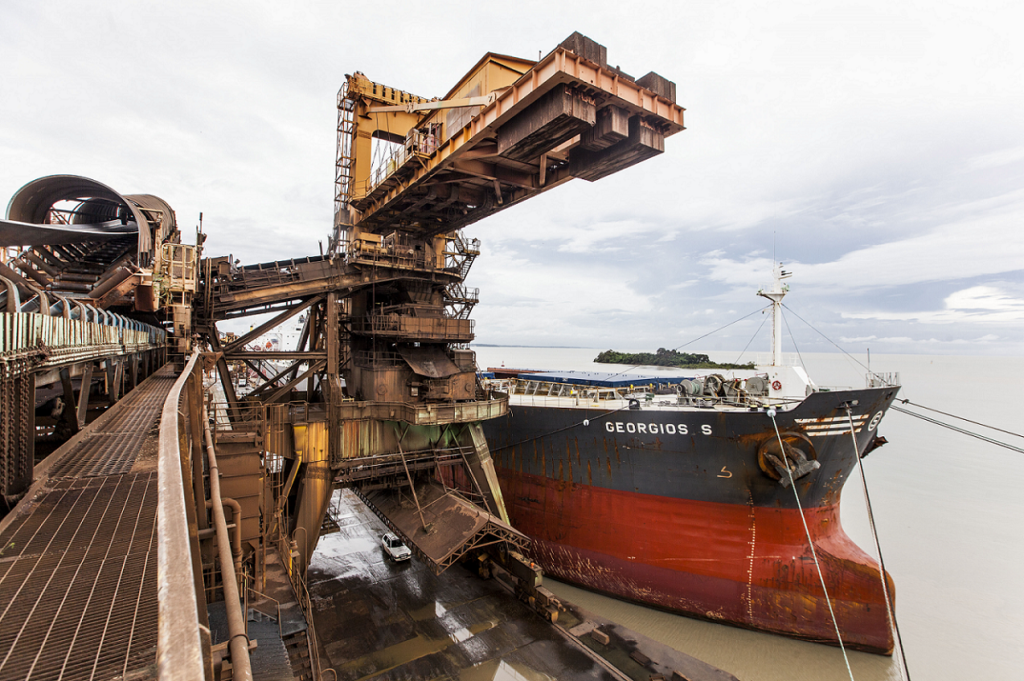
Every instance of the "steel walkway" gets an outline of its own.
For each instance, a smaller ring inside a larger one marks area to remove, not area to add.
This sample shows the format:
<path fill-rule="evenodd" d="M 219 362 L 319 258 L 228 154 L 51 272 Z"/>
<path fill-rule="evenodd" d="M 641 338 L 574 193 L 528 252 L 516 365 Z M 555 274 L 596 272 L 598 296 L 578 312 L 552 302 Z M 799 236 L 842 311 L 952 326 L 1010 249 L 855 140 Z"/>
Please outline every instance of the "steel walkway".
<path fill-rule="evenodd" d="M 7 680 L 143 678 L 155 675 L 157 634 L 156 523 L 157 495 L 157 430 L 162 406 L 175 380 L 168 366 L 153 375 L 54 454 L 44 478 L 0 525 L 0 678 Z"/>

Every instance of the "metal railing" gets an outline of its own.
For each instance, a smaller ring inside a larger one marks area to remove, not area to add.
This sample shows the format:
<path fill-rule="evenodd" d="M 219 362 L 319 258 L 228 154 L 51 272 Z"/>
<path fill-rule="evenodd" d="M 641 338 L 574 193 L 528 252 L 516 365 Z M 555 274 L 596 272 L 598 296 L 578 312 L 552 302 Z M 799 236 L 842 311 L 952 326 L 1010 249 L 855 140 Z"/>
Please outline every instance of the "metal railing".
<path fill-rule="evenodd" d="M 353 361 L 355 366 L 367 368 L 396 367 L 406 366 L 406 363 L 402 356 L 395 352 L 377 350 L 379 351 L 360 351 L 353 353 Z"/>
<path fill-rule="evenodd" d="M 164 347 L 167 337 L 163 330 L 107 313 L 103 313 L 104 323 L 33 313 L 0 313 L 0 361 L 17 359 L 30 356 L 35 359 L 34 367 L 54 366 L 134 353 Z"/>
<path fill-rule="evenodd" d="M 368 419 L 402 421 L 416 425 L 441 425 L 451 423 L 463 423 L 490 419 L 505 415 L 508 409 L 508 396 L 494 392 L 490 397 L 478 394 L 476 400 L 464 402 L 420 403 L 378 402 L 358 401 L 346 402 L 339 405 L 339 419 Z"/>
<path fill-rule="evenodd" d="M 276 530 L 276 548 L 288 574 L 293 593 L 306 621 L 306 637 L 311 669 L 314 679 L 321 679 L 322 673 L 314 621 L 312 614 L 312 604 L 302 571 L 294 565 L 292 558 L 292 546 L 295 542 L 286 536 L 279 524 Z"/>
<path fill-rule="evenodd" d="M 179 419 L 179 403 L 183 389 L 191 376 L 201 378 L 196 370 L 199 353 L 194 352 L 168 395 L 161 417 L 158 462 L 159 487 L 157 521 L 158 579 L 158 630 L 157 653 L 158 677 L 161 681 L 192 681 L 205 678 L 203 637 L 199 625 L 199 613 L 186 507 L 181 452 L 191 447 L 189 428 L 185 427 L 184 419 Z"/>
<path fill-rule="evenodd" d="M 474 336 L 474 320 L 443 317 L 414 317 L 409 315 L 391 314 L 374 314 L 352 319 L 352 330 L 357 333 L 402 336 L 429 339 L 450 339 L 454 342 L 471 341 Z"/>

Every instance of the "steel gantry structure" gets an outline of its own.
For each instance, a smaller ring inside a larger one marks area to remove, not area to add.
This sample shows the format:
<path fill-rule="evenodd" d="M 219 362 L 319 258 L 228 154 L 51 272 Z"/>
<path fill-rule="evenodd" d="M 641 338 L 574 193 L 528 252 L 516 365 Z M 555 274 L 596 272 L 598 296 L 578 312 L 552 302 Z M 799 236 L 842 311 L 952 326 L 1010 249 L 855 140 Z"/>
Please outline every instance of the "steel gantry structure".
<path fill-rule="evenodd" d="M 653 72 L 637 80 L 608 63 L 604 46 L 576 33 L 537 62 L 488 52 L 441 98 L 426 98 L 371 80 L 359 71 L 347 77 L 338 94 L 335 223 L 327 254 L 237 268 L 230 256 L 204 260 L 194 326 L 203 330 L 215 349 L 229 415 L 240 416 L 250 404 L 268 408 L 263 445 L 284 457 L 289 532 L 298 532 L 301 555 L 307 560 L 314 549 L 334 484 L 368 484 L 350 471 L 382 458 L 406 463 L 401 475 L 373 482 L 376 489 L 405 487 L 418 508 L 417 480 L 438 479 L 443 452 L 464 451 L 461 496 L 477 498 L 478 507 L 501 523 L 508 520 L 479 421 L 506 413 L 505 396 L 484 393 L 477 380 L 470 313 L 479 293 L 465 286 L 465 279 L 479 252 L 479 242 L 464 235 L 465 226 L 578 177 L 592 182 L 663 152 L 665 138 L 683 129 L 683 109 L 675 101 L 675 84 Z M 250 347 L 255 339 L 298 314 L 303 323 L 297 346 L 267 352 Z M 221 342 L 215 326 L 219 320 L 269 311 L 277 315 L 241 338 Z M 237 395 L 229 364 L 244 366 L 257 382 L 244 400 Z M 431 534 L 422 511 L 417 526 L 395 528 L 414 547 Z M 420 464 L 426 455 L 430 464 L 418 472 L 407 465 L 414 451 Z M 451 551 L 470 539 L 453 535 Z"/>
<path fill-rule="evenodd" d="M 282 574 L 297 605 L 309 605 L 303 577 L 320 535 L 331 527 L 330 500 L 336 487 L 349 486 L 437 573 L 472 554 L 511 573 L 525 599 L 552 618 L 558 603 L 540 585 L 539 570 L 519 555 L 528 540 L 510 524 L 480 422 L 507 413 L 507 396 L 484 389 L 477 378 L 471 312 L 480 295 L 464 282 L 480 251 L 479 242 L 463 233 L 468 225 L 578 177 L 592 182 L 663 152 L 665 138 L 683 130 L 683 108 L 675 102 L 675 84 L 652 72 L 637 80 L 608 63 L 605 47 L 576 33 L 536 62 L 488 52 L 442 97 L 424 98 L 372 81 L 359 71 L 347 77 L 338 94 L 335 216 L 326 254 L 240 266 L 231 256 L 200 258 L 199 248 L 180 245 L 170 206 L 149 195 L 124 196 L 83 178 L 41 181 L 1 226 L 0 235 L 18 234 L 20 250 L 0 270 L 8 314 L 31 314 L 59 327 L 60 316 L 119 330 L 80 332 L 72 350 L 61 355 L 39 334 L 0 348 L 7 367 L 27 356 L 37 374 L 61 368 L 57 355 L 85 364 L 101 359 L 74 353 L 96 346 L 117 373 L 117 357 L 169 347 L 182 376 L 164 391 L 158 471 L 160 498 L 154 537 L 160 549 L 158 642 L 151 670 L 162 678 L 245 677 L 248 657 L 233 602 L 269 595 Z M 239 337 L 221 334 L 217 323 L 268 312 L 271 318 Z M 254 343 L 285 322 L 300 329 L 290 347 Z M 219 642 L 212 632 L 216 606 L 226 613 L 230 633 Z M 83 396 L 75 400 L 70 375 L 63 385 L 70 413 L 81 414 Z M 28 450 L 5 443 L 4 465 Z M 58 452 L 62 462 L 79 455 L 70 442 Z M 20 414 L 39 405 L 31 395 L 19 403 Z M 33 476 L 18 468 L 22 492 Z M 315 645 L 307 665 L 316 673 Z M 39 492 L 23 503 L 43 503 Z M 240 391 L 238 376 L 252 377 Z M 67 470 L 64 463 L 43 470 Z"/>

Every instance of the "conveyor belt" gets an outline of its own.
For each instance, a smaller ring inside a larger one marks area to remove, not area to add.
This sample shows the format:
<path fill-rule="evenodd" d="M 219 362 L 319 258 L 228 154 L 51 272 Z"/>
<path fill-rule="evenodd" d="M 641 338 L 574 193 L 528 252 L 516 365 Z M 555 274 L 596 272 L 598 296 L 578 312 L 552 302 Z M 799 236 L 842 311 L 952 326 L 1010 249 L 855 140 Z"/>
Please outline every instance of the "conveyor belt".
<path fill-rule="evenodd" d="M 157 482 L 154 458 L 145 454 L 154 451 L 160 408 L 174 382 L 167 367 L 110 408 L 109 416 L 88 427 L 94 429 L 65 450 L 42 489 L 16 507 L 0 532 L 0 679 L 110 679 L 149 675 L 155 669 L 157 628 L 156 528 Z"/>

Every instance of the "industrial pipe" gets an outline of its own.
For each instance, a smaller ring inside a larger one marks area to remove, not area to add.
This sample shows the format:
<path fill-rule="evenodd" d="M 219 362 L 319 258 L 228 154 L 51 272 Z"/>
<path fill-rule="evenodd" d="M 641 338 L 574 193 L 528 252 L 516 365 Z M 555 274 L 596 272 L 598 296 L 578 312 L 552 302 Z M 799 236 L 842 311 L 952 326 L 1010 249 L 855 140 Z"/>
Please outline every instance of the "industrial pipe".
<path fill-rule="evenodd" d="M 236 575 L 241 572 L 242 547 L 241 546 L 241 507 L 238 501 L 231 498 L 223 497 L 221 499 L 223 505 L 231 507 L 232 511 L 232 522 L 228 526 L 234 529 L 232 544 L 233 561 Z M 213 500 L 206 500 L 206 509 L 212 509 L 213 505 Z"/>
<path fill-rule="evenodd" d="M 232 665 L 232 678 L 244 681 L 253 681 L 249 655 L 249 641 L 246 633 L 245 620 L 241 608 L 234 563 L 232 558 L 225 516 L 223 508 L 225 503 L 220 494 L 219 471 L 208 418 L 203 417 L 204 433 L 208 458 L 210 495 L 215 527 L 217 531 L 217 547 L 221 569 L 222 585 L 229 628 L 229 647 Z M 235 518 L 237 526 L 240 519 L 240 507 Z M 236 526 L 236 533 L 240 531 Z"/>

